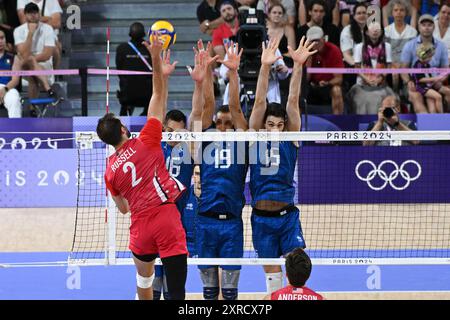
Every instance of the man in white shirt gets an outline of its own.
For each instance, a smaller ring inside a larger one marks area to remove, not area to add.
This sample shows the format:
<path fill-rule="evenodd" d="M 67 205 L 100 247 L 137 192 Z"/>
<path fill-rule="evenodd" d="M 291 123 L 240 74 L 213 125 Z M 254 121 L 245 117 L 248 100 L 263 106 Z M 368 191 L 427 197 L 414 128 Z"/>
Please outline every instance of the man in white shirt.
<path fill-rule="evenodd" d="M 40 22 L 40 14 L 39 7 L 34 3 L 30 3 L 25 6 L 24 11 L 27 22 L 15 29 L 14 34 L 15 43 L 18 55 L 22 62 L 22 70 L 53 70 L 52 54 L 55 46 L 55 39 L 53 29 L 47 24 Z M 26 78 L 29 82 L 29 98 L 37 98 L 39 94 L 39 84 L 41 84 L 50 97 L 55 97 L 55 93 L 51 90 L 49 81 L 52 81 L 53 77 L 41 76 L 34 76 Z"/>
<path fill-rule="evenodd" d="M 62 48 L 61 44 L 58 40 L 59 29 L 61 29 L 61 16 L 63 12 L 58 0 L 17 0 L 17 13 L 21 24 L 24 24 L 26 21 L 24 10 L 25 6 L 29 3 L 35 3 L 39 8 L 41 15 L 40 21 L 49 25 L 52 27 L 55 35 L 55 47 L 53 53 L 53 63 L 55 68 L 58 68 L 59 64 L 60 64 Z"/>

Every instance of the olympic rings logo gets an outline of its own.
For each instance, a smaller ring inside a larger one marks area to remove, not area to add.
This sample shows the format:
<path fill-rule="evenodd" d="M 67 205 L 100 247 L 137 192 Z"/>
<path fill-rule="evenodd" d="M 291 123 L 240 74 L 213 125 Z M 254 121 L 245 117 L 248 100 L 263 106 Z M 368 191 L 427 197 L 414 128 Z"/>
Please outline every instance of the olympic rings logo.
<path fill-rule="evenodd" d="M 380 163 L 377 167 L 372 161 L 368 160 L 363 160 L 358 163 L 355 168 L 355 173 L 358 178 L 362 181 L 367 182 L 368 185 L 372 190 L 377 191 L 383 190 L 388 184 L 394 189 L 400 191 L 404 190 L 410 186 L 411 182 L 417 180 L 421 176 L 422 170 L 421 166 L 417 161 L 413 160 L 408 160 L 402 163 L 399 168 L 397 163 L 391 160 L 386 160 Z M 417 174 L 412 177 L 409 172 L 404 169 L 409 164 L 417 167 Z M 360 169 L 362 165 L 367 165 L 371 167 L 371 170 L 367 173 L 366 177 L 361 176 Z M 378 187 L 372 184 L 372 180 L 376 178 L 377 176 L 384 181 L 382 185 Z M 398 186 L 395 182 L 400 175 L 403 180 L 406 181 L 403 185 Z M 394 169 L 388 174 L 383 168 L 387 165 L 392 165 Z"/>

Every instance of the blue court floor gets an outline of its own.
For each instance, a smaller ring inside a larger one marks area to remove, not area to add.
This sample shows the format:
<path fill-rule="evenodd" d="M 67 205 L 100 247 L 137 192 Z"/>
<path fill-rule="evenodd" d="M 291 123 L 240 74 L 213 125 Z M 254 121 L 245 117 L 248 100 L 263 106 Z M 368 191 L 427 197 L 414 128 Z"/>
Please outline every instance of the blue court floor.
<path fill-rule="evenodd" d="M 0 300 L 17 299 L 80 299 L 133 300 L 135 295 L 135 270 L 133 266 L 65 267 L 36 267 L 14 268 L 0 268 Z M 450 291 L 450 266 L 445 265 L 425 266 L 416 265 L 410 266 L 363 266 L 359 265 L 347 266 L 314 266 L 308 286 L 319 292 L 372 292 L 395 291 Z M 244 266 L 241 272 L 239 287 L 240 292 L 253 293 L 265 292 L 265 279 L 261 266 Z M 0 263 L 57 261 L 63 261 L 67 259 L 68 253 L 0 253 Z M 202 293 L 201 282 L 196 266 L 189 266 L 186 288 L 188 293 Z"/>

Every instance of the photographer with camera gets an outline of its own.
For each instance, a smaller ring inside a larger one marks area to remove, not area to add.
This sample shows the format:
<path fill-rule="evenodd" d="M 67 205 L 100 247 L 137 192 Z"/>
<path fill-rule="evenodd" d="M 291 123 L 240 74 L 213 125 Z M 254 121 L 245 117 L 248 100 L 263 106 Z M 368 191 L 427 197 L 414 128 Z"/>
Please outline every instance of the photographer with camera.
<path fill-rule="evenodd" d="M 418 130 L 414 122 L 405 120 L 399 120 L 400 101 L 398 97 L 393 95 L 391 95 L 384 98 L 379 109 L 378 114 L 378 120 L 370 123 L 366 131 L 407 131 Z M 420 141 L 398 141 L 393 140 L 389 141 L 364 141 L 363 144 L 365 146 L 371 146 L 375 145 L 380 146 L 402 146 L 407 145 L 418 144 Z"/>

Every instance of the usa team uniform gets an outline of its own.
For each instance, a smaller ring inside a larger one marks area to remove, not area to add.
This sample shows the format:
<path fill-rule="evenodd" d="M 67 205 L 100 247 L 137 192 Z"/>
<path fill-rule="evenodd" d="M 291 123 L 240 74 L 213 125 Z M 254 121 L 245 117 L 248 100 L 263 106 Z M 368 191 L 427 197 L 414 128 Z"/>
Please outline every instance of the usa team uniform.
<path fill-rule="evenodd" d="M 121 195 L 128 201 L 131 213 L 130 240 L 129 248 L 134 254 L 139 255 L 159 254 L 161 258 L 185 254 L 187 253 L 185 233 L 181 222 L 180 215 L 175 203 L 186 189 L 177 179 L 170 176 L 165 166 L 165 159 L 161 148 L 162 130 L 162 123 L 156 118 L 150 118 L 142 129 L 138 138 L 128 140 L 124 145 L 108 158 L 108 163 L 105 175 L 106 186 L 113 196 Z"/>
<path fill-rule="evenodd" d="M 271 300 L 324 300 L 323 296 L 304 286 L 300 288 L 295 287 L 288 285 L 286 287 L 276 291 L 271 294 Z"/>
<path fill-rule="evenodd" d="M 294 176 L 297 159 L 298 147 L 288 140 L 280 142 L 257 142 L 252 144 L 250 148 L 250 155 L 255 158 L 250 160 L 250 189 L 252 197 L 252 214 L 251 218 L 253 244 L 258 258 L 278 258 L 298 247 L 306 247 L 299 218 L 299 211 L 294 202 L 295 193 Z M 256 202 L 266 200 L 282 202 L 288 204 L 279 211 L 259 210 L 255 208 Z"/>
<path fill-rule="evenodd" d="M 202 149 L 204 158 L 200 167 L 201 181 L 201 193 L 196 224 L 196 233 L 197 253 L 199 258 L 243 258 L 243 232 L 242 211 L 245 204 L 244 188 L 247 169 L 246 148 L 247 144 L 240 142 L 203 142 Z M 240 270 L 242 266 L 221 266 L 226 270 Z M 199 266 L 200 269 L 213 267 L 211 266 Z"/>

